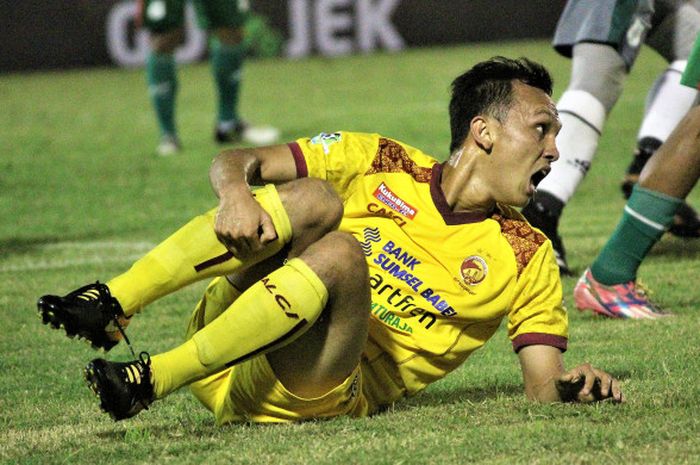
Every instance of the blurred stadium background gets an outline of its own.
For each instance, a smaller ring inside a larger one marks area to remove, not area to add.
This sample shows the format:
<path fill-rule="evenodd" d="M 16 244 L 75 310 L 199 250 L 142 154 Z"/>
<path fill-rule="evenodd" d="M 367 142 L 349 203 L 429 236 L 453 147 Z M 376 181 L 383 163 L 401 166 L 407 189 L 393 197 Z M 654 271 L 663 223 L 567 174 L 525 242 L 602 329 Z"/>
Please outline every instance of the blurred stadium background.
<path fill-rule="evenodd" d="M 247 26 L 252 55 L 267 56 L 303 57 L 313 54 L 336 56 L 384 50 L 398 51 L 409 47 L 544 37 L 550 36 L 565 0 L 500 0 L 495 4 L 488 0 L 442 0 L 434 1 L 410 0 L 253 0 L 250 4 L 254 16 Z M 134 27 L 138 0 L 104 0 L 97 2 L 89 0 L 59 1 L 38 0 L 23 2 L 2 0 L 4 14 L 0 18 L 0 71 L 13 71 L 108 65 L 135 66 L 142 65 L 146 55 L 146 36 Z M 193 16 L 190 10 L 186 42 L 179 52 L 180 62 L 190 62 L 202 59 L 206 51 L 204 35 L 194 27 Z"/>

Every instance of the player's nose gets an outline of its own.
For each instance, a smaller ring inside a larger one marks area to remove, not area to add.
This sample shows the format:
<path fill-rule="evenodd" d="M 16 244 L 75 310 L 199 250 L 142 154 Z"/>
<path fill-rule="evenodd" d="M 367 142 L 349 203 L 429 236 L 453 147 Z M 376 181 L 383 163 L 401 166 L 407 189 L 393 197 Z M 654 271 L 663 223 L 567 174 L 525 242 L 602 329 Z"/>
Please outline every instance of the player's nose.
<path fill-rule="evenodd" d="M 548 138 L 548 142 L 545 147 L 543 154 L 544 158 L 551 162 L 550 163 L 554 162 L 558 160 L 560 156 L 556 143 L 555 137 Z"/>

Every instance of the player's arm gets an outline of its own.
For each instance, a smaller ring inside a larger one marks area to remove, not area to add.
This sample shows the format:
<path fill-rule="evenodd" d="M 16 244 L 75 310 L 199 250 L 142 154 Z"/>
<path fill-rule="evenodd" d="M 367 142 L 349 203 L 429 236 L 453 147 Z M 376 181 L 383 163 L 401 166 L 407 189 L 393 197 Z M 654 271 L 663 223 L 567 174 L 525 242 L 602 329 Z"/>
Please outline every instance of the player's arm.
<path fill-rule="evenodd" d="M 542 402 L 581 402 L 585 403 L 605 400 L 609 398 L 616 402 L 624 402 L 624 397 L 620 388 L 619 381 L 604 371 L 593 367 L 588 363 L 580 365 L 570 370 L 565 371 L 561 352 L 558 348 L 546 345 L 532 345 L 521 348 L 518 354 L 522 371 L 526 396 L 531 400 Z"/>
<path fill-rule="evenodd" d="M 259 250 L 277 237 L 271 217 L 255 200 L 250 188 L 251 185 L 262 185 L 268 183 L 280 183 L 296 179 L 297 175 L 296 163 L 290 149 L 286 144 L 267 147 L 225 150 L 214 159 L 210 171 L 210 179 L 212 187 L 219 200 L 218 210 L 215 225 L 215 231 L 220 241 L 240 259 Z"/>

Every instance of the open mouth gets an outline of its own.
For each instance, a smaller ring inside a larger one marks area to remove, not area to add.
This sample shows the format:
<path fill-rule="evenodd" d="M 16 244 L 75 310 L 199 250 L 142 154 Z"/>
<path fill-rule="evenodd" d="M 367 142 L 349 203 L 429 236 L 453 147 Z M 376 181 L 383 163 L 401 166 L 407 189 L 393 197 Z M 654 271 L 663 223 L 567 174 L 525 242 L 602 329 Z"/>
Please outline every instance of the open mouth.
<path fill-rule="evenodd" d="M 551 170 L 548 168 L 544 168 L 534 173 L 531 177 L 531 181 L 532 185 L 536 188 L 540 182 L 544 179 L 549 172 Z"/>

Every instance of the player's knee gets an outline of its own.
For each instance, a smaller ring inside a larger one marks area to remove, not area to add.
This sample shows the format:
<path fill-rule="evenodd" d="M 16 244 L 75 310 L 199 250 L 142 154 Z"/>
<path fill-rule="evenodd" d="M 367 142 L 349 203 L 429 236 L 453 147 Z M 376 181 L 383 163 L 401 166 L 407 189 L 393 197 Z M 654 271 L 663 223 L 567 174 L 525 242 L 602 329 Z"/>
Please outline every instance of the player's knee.
<path fill-rule="evenodd" d="M 368 282 L 368 270 L 366 262 L 366 258 L 358 241 L 350 234 L 338 231 L 334 231 L 324 236 L 323 241 L 328 250 L 328 254 L 332 259 L 332 270 L 335 283 L 345 283 L 353 286 L 358 284 L 360 288 L 366 286 Z"/>
<path fill-rule="evenodd" d="M 342 293 L 356 294 L 361 297 L 369 294 L 368 279 L 368 270 L 364 254 L 358 241 L 350 234 L 338 231 L 332 231 L 306 249 L 301 257 L 317 274 L 325 284 L 331 294 Z"/>
<path fill-rule="evenodd" d="M 348 233 L 337 231 L 333 231 L 327 235 L 325 239 L 332 244 L 334 252 L 342 265 L 352 272 L 356 271 L 361 274 L 367 275 L 366 257 L 363 252 L 360 244 L 355 237 Z"/>
<path fill-rule="evenodd" d="M 243 28 L 236 28 L 225 27 L 221 28 L 216 28 L 213 33 L 220 43 L 229 46 L 236 46 L 242 43 L 245 35 Z"/>
<path fill-rule="evenodd" d="M 303 178 L 279 187 L 278 190 L 283 204 L 290 217 L 295 235 L 304 234 L 313 234 L 319 238 L 325 234 L 336 229 L 342 219 L 343 211 L 343 202 L 327 181 L 315 178 Z"/>
<path fill-rule="evenodd" d="M 150 45 L 153 51 L 157 53 L 173 53 L 177 47 L 184 42 L 184 31 L 181 29 L 176 29 L 162 33 L 151 33 L 150 40 Z"/>
<path fill-rule="evenodd" d="M 603 44 L 581 43 L 574 47 L 572 71 L 568 90 L 582 90 L 594 96 L 604 106 L 607 114 L 612 109 L 623 90 L 623 85 L 627 72 L 625 63 L 618 53 L 613 47 Z"/>
<path fill-rule="evenodd" d="M 315 193 L 314 198 L 322 212 L 319 216 L 319 220 L 323 225 L 331 230 L 335 229 L 339 225 L 344 213 L 344 207 L 342 201 L 339 196 L 328 182 L 317 179 L 309 179 L 310 184 L 310 188 Z"/>

